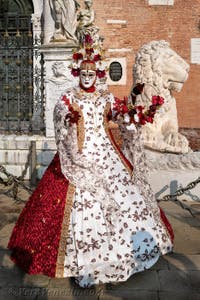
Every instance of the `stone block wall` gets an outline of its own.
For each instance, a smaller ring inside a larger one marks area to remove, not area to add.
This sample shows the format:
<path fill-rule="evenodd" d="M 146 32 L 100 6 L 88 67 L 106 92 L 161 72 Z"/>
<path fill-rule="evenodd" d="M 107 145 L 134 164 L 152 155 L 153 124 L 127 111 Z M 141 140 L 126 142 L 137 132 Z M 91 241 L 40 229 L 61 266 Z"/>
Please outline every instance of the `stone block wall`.
<path fill-rule="evenodd" d="M 121 97 L 128 95 L 132 84 L 132 67 L 134 63 L 135 55 L 138 50 L 142 45 L 151 41 L 163 39 L 169 42 L 172 48 L 189 63 L 191 63 L 191 38 L 200 38 L 200 20 L 199 16 L 200 0 L 189 1 L 181 0 L 174 0 L 174 5 L 149 5 L 149 0 L 113 0 L 109 1 L 105 0 L 94 0 L 93 5 L 96 15 L 96 25 L 100 28 L 100 32 L 105 39 L 104 43 L 108 56 L 118 58 L 125 57 L 127 62 L 127 81 L 125 85 L 114 85 L 109 88 L 116 96 Z M 199 119 L 200 103 L 199 98 L 200 64 L 190 64 L 190 68 L 189 78 L 180 93 L 175 94 L 177 105 L 179 124 L 180 127 L 189 128 L 200 128 L 200 117 Z M 83 7 L 84 0 L 79 0 Z"/>
<path fill-rule="evenodd" d="M 0 137 L 0 164 L 6 167 L 7 171 L 16 176 L 20 176 L 25 173 L 24 179 L 29 180 L 31 179 L 31 175 L 36 168 L 37 179 L 41 178 L 44 172 L 51 161 L 56 151 L 56 147 L 54 139 L 47 138 L 40 136 L 28 136 L 24 135 L 20 136 L 12 135 L 5 135 Z M 31 162 L 31 142 L 35 142 L 35 146 L 36 150 L 33 154 L 33 158 L 35 162 L 35 166 Z"/>

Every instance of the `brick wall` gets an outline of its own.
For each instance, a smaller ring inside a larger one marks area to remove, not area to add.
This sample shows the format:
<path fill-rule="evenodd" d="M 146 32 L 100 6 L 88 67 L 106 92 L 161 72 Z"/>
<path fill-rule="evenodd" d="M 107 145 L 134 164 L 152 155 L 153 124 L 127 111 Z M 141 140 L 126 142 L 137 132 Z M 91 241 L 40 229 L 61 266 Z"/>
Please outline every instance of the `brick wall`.
<path fill-rule="evenodd" d="M 93 0 L 93 7 L 96 13 L 96 25 L 99 26 L 101 34 L 106 38 L 104 44 L 106 49 L 113 49 L 128 48 L 128 51 L 120 52 L 106 52 L 109 57 L 126 57 L 128 66 L 127 71 L 128 80 L 127 85 L 115 86 L 110 86 L 110 90 L 117 96 L 121 97 L 129 93 L 132 83 L 132 67 L 134 63 L 134 56 L 138 49 L 144 44 L 152 40 L 158 40 L 163 39 L 169 42 L 172 48 L 190 64 L 190 42 L 191 38 L 200 38 L 200 29 L 198 28 L 200 23 L 200 0 L 187 1 L 183 0 L 175 0 L 173 6 L 150 6 L 147 0 Z M 180 93 L 176 93 L 175 96 L 177 103 L 179 126 L 187 128 L 200 128 L 200 119 L 199 115 L 200 107 L 200 65 L 191 64 L 191 68 L 188 81 L 184 84 L 183 89 Z M 107 20 L 126 20 L 126 23 L 120 24 L 116 24 L 108 23 Z M 83 0 L 79 1 L 83 5 Z"/>

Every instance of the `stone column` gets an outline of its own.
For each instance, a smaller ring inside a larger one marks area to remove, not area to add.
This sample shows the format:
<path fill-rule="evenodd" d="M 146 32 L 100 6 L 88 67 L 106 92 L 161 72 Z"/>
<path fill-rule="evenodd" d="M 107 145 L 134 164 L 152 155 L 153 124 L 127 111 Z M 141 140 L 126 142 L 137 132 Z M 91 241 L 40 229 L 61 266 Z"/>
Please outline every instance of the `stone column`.
<path fill-rule="evenodd" d="M 54 21 L 51 15 L 49 3 L 49 0 L 44 0 L 43 5 L 43 12 L 44 28 L 43 33 L 44 31 L 44 44 L 48 44 L 50 41 L 53 35 L 54 31 Z"/>
<path fill-rule="evenodd" d="M 33 29 L 33 46 L 34 44 L 33 51 L 33 110 L 32 123 L 33 127 L 37 124 L 41 123 L 41 128 L 43 122 L 41 113 L 42 111 L 41 103 L 42 97 L 42 92 L 41 88 L 42 82 L 41 83 L 42 77 L 41 73 L 42 67 L 42 57 L 40 52 L 39 49 L 41 45 L 42 40 L 41 36 L 42 32 L 41 17 L 42 11 L 38 12 L 38 10 L 36 13 L 32 14 L 32 18 L 31 18 Z"/>
<path fill-rule="evenodd" d="M 45 101 L 45 117 L 46 133 L 46 137 L 54 137 L 53 110 L 56 102 L 64 91 L 68 88 L 77 85 L 77 80 L 71 75 L 71 71 L 68 67 L 72 60 L 73 51 L 76 47 L 75 45 L 67 43 L 60 43 L 52 43 L 42 46 L 41 50 L 44 56 L 45 79 L 44 83 Z"/>

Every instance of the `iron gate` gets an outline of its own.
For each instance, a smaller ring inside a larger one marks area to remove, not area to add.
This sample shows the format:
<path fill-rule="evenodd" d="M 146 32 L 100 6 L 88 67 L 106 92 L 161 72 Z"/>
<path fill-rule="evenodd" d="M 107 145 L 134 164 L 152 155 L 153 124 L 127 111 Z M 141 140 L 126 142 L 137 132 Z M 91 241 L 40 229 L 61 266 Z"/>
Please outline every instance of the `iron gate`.
<path fill-rule="evenodd" d="M 43 128 L 43 118 L 42 79 L 42 67 L 36 68 L 39 74 L 34 74 L 33 60 L 33 56 L 37 54 L 40 42 L 37 37 L 33 39 L 31 19 L 31 14 L 22 14 L 18 12 L 1 11 L 0 14 L 0 133 L 25 133 L 40 132 Z M 35 113 L 37 116 L 37 122 L 36 120 Z"/>

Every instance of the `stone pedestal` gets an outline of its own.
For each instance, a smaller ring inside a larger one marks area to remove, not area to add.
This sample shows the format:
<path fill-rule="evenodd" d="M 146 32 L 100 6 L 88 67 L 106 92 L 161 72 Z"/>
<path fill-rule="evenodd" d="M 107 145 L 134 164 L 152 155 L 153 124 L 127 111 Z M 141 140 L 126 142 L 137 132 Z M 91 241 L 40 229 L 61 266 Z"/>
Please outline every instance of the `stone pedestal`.
<path fill-rule="evenodd" d="M 186 154 L 180 154 L 162 153 L 150 150 L 146 150 L 147 161 L 150 171 L 150 176 L 149 181 L 154 192 L 157 198 L 161 198 L 167 194 L 173 194 L 181 187 L 185 187 L 191 182 L 196 180 L 200 175 L 200 152 L 194 152 Z M 196 201 L 200 201 L 200 182 L 195 188 L 188 191 L 178 198 L 179 199 L 191 201 L 192 200 Z"/>
<path fill-rule="evenodd" d="M 73 86 L 77 84 L 75 78 L 71 74 L 71 70 L 68 68 L 71 62 L 74 49 L 76 49 L 76 45 L 67 43 L 53 42 L 48 44 L 41 47 L 41 52 L 43 53 L 44 57 L 45 81 L 44 80 L 45 98 L 45 117 L 46 137 L 53 137 L 54 135 L 53 114 L 53 110 L 56 102 L 64 91 L 68 88 Z"/>

